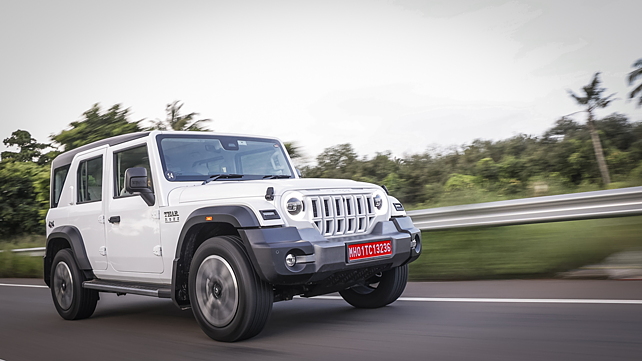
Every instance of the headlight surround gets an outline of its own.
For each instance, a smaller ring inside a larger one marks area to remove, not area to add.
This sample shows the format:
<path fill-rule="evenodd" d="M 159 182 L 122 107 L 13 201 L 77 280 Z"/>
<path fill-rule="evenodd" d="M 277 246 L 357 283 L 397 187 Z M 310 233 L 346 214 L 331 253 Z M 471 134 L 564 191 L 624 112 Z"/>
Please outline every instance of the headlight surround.
<path fill-rule="evenodd" d="M 374 207 L 374 211 L 379 215 L 384 214 L 389 211 L 389 202 L 386 194 L 381 190 L 378 190 L 373 193 L 372 198 L 372 203 Z"/>

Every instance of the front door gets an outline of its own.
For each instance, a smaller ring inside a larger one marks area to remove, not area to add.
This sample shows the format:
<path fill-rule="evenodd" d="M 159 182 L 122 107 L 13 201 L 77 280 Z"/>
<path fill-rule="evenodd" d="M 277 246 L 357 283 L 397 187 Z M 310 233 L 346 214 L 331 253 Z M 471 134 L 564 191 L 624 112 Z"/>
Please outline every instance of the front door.
<path fill-rule="evenodd" d="M 113 193 L 110 198 L 105 216 L 106 220 L 108 258 L 111 265 L 115 270 L 122 272 L 157 273 L 163 273 L 163 260 L 161 255 L 160 226 L 157 205 L 148 206 L 140 195 L 131 194 L 126 191 L 124 182 L 126 169 L 134 167 L 145 167 L 148 171 L 148 179 L 153 190 L 152 175 L 146 143 L 138 146 L 119 149 L 114 147 L 112 160 L 113 180 Z"/>

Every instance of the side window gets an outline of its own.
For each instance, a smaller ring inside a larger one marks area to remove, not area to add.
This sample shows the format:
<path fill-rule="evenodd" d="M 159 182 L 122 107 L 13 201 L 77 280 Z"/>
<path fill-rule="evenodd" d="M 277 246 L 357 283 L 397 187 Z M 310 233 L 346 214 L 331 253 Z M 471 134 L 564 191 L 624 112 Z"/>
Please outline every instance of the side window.
<path fill-rule="evenodd" d="M 144 145 L 139 147 L 128 149 L 114 154 L 114 160 L 115 192 L 114 197 L 128 196 L 132 195 L 125 190 L 125 170 L 129 168 L 138 167 L 143 167 L 147 169 L 148 179 L 148 184 L 152 190 L 153 188 L 149 158 L 146 145 Z"/>
<path fill-rule="evenodd" d="M 102 190 L 103 160 L 102 156 L 94 159 L 81 161 L 79 164 L 77 176 L 77 191 L 78 189 L 77 203 L 84 203 L 98 201 L 102 200 Z"/>
<path fill-rule="evenodd" d="M 67 175 L 69 170 L 70 164 L 54 169 L 53 174 L 51 193 L 50 206 L 52 208 L 57 208 L 59 201 Z"/>

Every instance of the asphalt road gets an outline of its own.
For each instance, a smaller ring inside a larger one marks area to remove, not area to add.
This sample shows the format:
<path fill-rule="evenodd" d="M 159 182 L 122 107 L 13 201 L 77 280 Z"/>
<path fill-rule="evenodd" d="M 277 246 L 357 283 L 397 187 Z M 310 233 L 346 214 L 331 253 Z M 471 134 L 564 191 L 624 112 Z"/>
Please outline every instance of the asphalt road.
<path fill-rule="evenodd" d="M 83 321 L 65 321 L 56 314 L 47 288 L 31 288 L 0 285 L 0 360 L 12 361 L 31 360 L 293 360 L 521 360 L 642 360 L 642 281 L 619 281 L 515 280 L 500 281 L 410 283 L 402 299 L 385 308 L 373 310 L 357 310 L 339 299 L 296 299 L 292 301 L 276 303 L 267 326 L 259 336 L 243 342 L 229 344 L 212 341 L 201 332 L 190 311 L 180 311 L 168 300 L 129 295 L 122 297 L 103 293 L 94 316 Z M 22 284 L 43 285 L 40 280 L 0 280 L 0 284 Z M 627 305 L 626 300 L 638 300 Z"/>

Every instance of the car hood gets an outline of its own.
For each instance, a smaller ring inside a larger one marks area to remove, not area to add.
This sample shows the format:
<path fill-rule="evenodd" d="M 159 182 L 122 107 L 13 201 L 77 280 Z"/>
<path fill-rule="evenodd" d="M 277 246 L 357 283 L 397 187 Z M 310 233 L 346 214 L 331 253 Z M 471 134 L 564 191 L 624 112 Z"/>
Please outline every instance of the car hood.
<path fill-rule="evenodd" d="M 362 190 L 371 190 L 380 189 L 380 187 L 369 183 L 340 179 L 306 178 L 298 178 L 296 179 L 254 180 L 217 180 L 204 185 L 199 185 L 175 189 L 174 192 L 179 192 L 179 194 L 175 194 L 173 198 L 177 197 L 179 203 L 195 202 L 199 201 L 244 198 L 265 197 L 268 188 L 272 186 L 275 197 L 279 197 L 284 193 L 288 191 L 322 191 L 326 190 L 336 192 Z"/>

